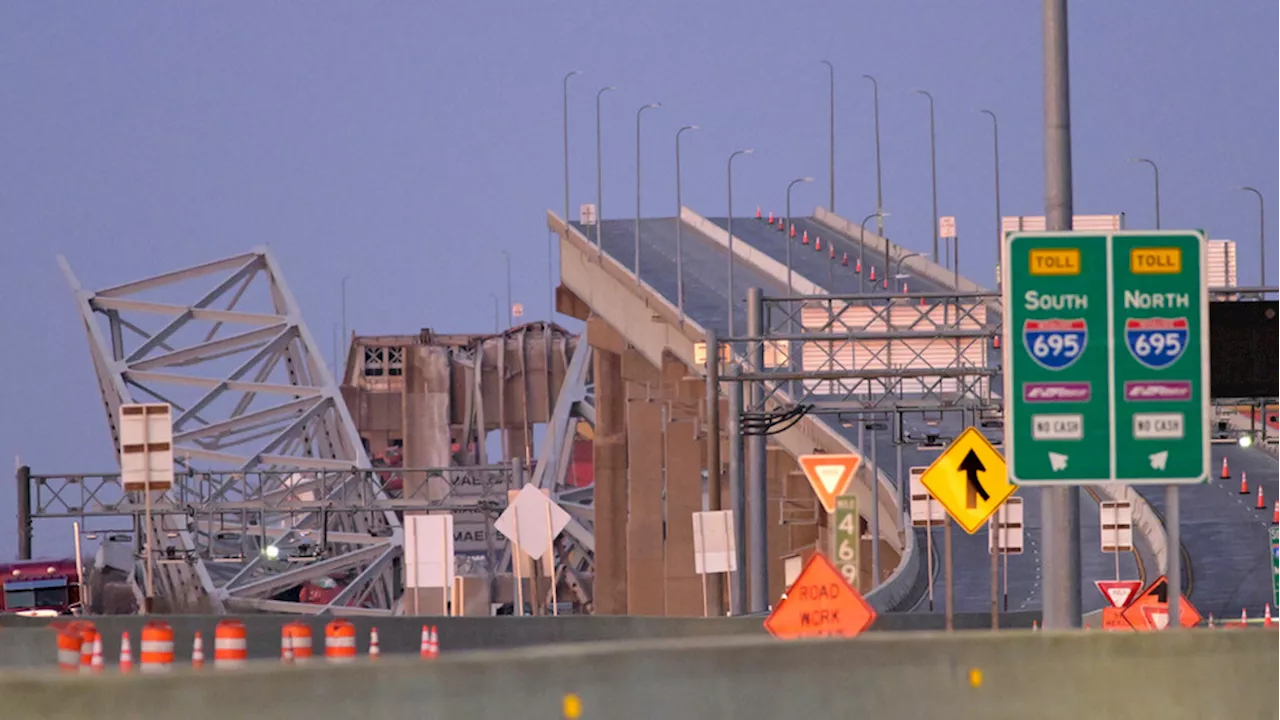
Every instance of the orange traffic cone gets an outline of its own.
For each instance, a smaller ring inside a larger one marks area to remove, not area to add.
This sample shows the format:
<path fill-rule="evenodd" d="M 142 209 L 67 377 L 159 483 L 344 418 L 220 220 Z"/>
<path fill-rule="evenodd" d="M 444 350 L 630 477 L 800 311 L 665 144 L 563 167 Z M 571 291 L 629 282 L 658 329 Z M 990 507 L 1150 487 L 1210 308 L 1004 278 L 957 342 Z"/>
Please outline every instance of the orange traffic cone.
<path fill-rule="evenodd" d="M 870 269 L 870 273 L 869 278 L 871 282 L 875 282 L 876 280 L 876 274 L 875 269 L 876 268 L 872 267 Z"/>
<path fill-rule="evenodd" d="M 1000 347 L 1000 337 L 1001 336 L 997 335 L 994 338 L 994 348 L 999 349 Z"/>
<path fill-rule="evenodd" d="M 883 289 L 888 290 L 888 278 L 886 275 L 883 280 L 882 285 Z"/>
<path fill-rule="evenodd" d="M 858 258 L 855 265 L 855 273 L 861 274 L 862 270 L 861 260 L 862 259 Z"/>
<path fill-rule="evenodd" d="M 1260 510 L 1265 509 L 1263 486 L 1259 483 L 1257 490 L 1257 500 L 1256 509 Z"/>
<path fill-rule="evenodd" d="M 132 671 L 133 667 L 133 663 L 129 633 L 127 631 L 122 633 L 120 654 L 119 657 L 119 669 L 121 673 L 128 673 Z"/>
<path fill-rule="evenodd" d="M 926 298 L 922 296 L 920 299 L 920 306 L 923 307 L 927 305 L 927 303 Z"/>
<path fill-rule="evenodd" d="M 1273 516 L 1273 525 L 1280 525 L 1280 500 L 1278 500 L 1275 505 L 1275 508 Z"/>
<path fill-rule="evenodd" d="M 815 241 L 815 251 L 820 251 L 821 249 L 821 241 L 819 236 Z"/>
<path fill-rule="evenodd" d="M 424 659 L 429 659 L 432 657 L 431 650 L 431 633 L 430 629 L 427 625 L 423 625 L 422 627 L 420 643 L 420 657 Z"/>
<path fill-rule="evenodd" d="M 198 669 L 204 667 L 204 657 L 202 637 L 200 632 L 196 631 L 194 637 L 192 655 L 192 667 Z"/>
<path fill-rule="evenodd" d="M 370 634 L 369 655 L 370 659 L 377 659 L 380 655 L 380 650 L 377 627 L 372 627 Z"/>
<path fill-rule="evenodd" d="M 829 259 L 834 261 L 835 257 L 835 253 L 834 246 L 829 244 Z"/>
<path fill-rule="evenodd" d="M 1264 619 L 1263 623 L 1264 627 L 1270 628 L 1273 624 L 1272 621 L 1271 608 L 1269 603 L 1266 603 L 1264 610 Z"/>
<path fill-rule="evenodd" d="M 774 221 L 774 216 L 772 212 L 772 210 L 768 215 L 767 224 L 772 225 L 773 225 Z"/>
<path fill-rule="evenodd" d="M 757 206 L 757 208 L 755 216 L 758 220 L 762 218 L 762 214 L 760 206 Z"/>
<path fill-rule="evenodd" d="M 1240 487 L 1239 494 L 1245 495 L 1249 494 L 1249 490 L 1247 480 L 1247 474 L 1242 471 L 1242 474 Z M 1225 458 L 1224 463 L 1225 465 Z"/>
<path fill-rule="evenodd" d="M 1241 621 L 1242 627 L 1247 627 L 1248 619 L 1246 609 L 1242 607 L 1241 616 Z"/>
<path fill-rule="evenodd" d="M 777 231 L 782 231 L 786 230 L 783 218 L 778 218 Z"/>
<path fill-rule="evenodd" d="M 430 636 L 431 640 L 431 648 L 432 658 L 438 657 L 440 650 L 436 626 L 431 626 L 431 632 Z"/>
<path fill-rule="evenodd" d="M 94 637 L 91 660 L 91 671 L 98 674 L 104 670 L 104 664 L 102 638 L 100 633 L 95 633 Z"/>
<path fill-rule="evenodd" d="M 1032 629 L 1033 631 L 1037 631 L 1039 630 L 1038 621 L 1034 620 L 1033 621 Z"/>
<path fill-rule="evenodd" d="M 793 223 L 790 226 L 790 237 L 795 239 L 796 235 L 796 229 Z"/>
<path fill-rule="evenodd" d="M 802 243 L 803 245 L 807 245 L 809 244 L 809 240 L 807 230 L 802 233 Z"/>
<path fill-rule="evenodd" d="M 1222 464 L 1220 479 L 1228 479 L 1230 476 L 1227 459 L 1228 458 L 1224 457 Z"/>
<path fill-rule="evenodd" d="M 849 259 L 847 253 L 843 253 L 842 256 L 842 263 L 841 261 L 842 266 L 843 266 L 847 267 L 849 263 Z"/>
<path fill-rule="evenodd" d="M 1211 628 L 1215 628 L 1215 623 L 1213 614 L 1209 612 L 1207 623 L 1207 627 Z"/>
<path fill-rule="evenodd" d="M 903 290 L 902 290 L 904 294 L 908 292 L 908 282 L 904 280 L 903 285 Z"/>

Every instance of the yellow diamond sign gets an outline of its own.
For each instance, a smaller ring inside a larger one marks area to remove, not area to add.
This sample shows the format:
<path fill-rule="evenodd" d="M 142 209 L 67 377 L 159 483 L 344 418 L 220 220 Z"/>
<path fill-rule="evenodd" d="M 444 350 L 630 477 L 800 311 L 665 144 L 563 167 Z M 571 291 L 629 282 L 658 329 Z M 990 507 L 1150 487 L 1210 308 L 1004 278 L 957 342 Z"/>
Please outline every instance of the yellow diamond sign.
<path fill-rule="evenodd" d="M 1008 481 L 1005 462 L 1002 456 L 980 431 L 972 426 L 961 433 L 922 475 L 921 482 L 959 525 L 972 535 L 1018 488 Z"/>

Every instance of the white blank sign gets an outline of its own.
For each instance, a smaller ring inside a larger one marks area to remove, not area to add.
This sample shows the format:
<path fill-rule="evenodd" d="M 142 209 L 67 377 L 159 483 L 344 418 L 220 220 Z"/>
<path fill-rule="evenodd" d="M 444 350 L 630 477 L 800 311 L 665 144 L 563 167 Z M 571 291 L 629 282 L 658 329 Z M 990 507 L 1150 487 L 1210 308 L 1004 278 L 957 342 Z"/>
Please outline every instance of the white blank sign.
<path fill-rule="evenodd" d="M 404 526 L 405 586 L 412 588 L 448 588 L 453 586 L 454 563 L 453 517 L 449 514 L 406 515 Z"/>
<path fill-rule="evenodd" d="M 162 403 L 128 404 L 120 406 L 120 458 L 122 483 L 126 491 L 164 491 L 170 488 L 174 479 L 174 456 L 172 444 L 172 421 L 170 405 Z"/>
<path fill-rule="evenodd" d="M 737 570 L 736 549 L 732 510 L 693 512 L 694 547 L 695 555 L 695 572 L 700 575 L 733 572 Z"/>
<path fill-rule="evenodd" d="M 571 519 L 567 512 L 562 509 L 531 484 L 526 484 L 496 521 L 493 527 L 515 542 L 519 549 L 536 560 L 540 558 L 548 551 L 551 541 L 561 533 Z"/>

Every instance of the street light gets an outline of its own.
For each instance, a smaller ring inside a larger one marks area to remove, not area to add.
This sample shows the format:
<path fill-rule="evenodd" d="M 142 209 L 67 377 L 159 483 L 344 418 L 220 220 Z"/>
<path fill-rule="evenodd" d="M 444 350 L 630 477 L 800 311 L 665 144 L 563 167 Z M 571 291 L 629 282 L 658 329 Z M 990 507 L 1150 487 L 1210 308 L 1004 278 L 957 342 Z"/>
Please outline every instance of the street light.
<path fill-rule="evenodd" d="M 783 237 L 786 244 L 787 284 L 788 296 L 793 295 L 792 278 L 791 242 L 789 235 L 792 226 L 791 217 L 791 191 L 796 184 L 803 183 L 808 183 L 813 181 L 813 177 L 804 177 L 795 179 L 788 184 L 786 192 L 786 226 L 784 230 Z"/>
<path fill-rule="evenodd" d="M 1259 287 L 1266 287 L 1265 234 L 1265 204 L 1263 196 L 1256 188 L 1249 186 L 1241 186 L 1237 188 L 1242 191 L 1252 192 L 1256 195 L 1259 201 L 1259 224 L 1260 278 Z"/>
<path fill-rule="evenodd" d="M 902 267 L 905 261 L 909 258 L 918 256 L 923 257 L 923 254 L 918 252 L 911 252 L 898 259 L 896 267 L 895 279 L 904 279 L 909 276 L 902 274 Z"/>
<path fill-rule="evenodd" d="M 596 98 L 596 134 L 597 166 L 597 204 L 595 216 L 596 232 L 596 239 L 598 251 L 598 255 L 602 254 L 601 229 L 603 218 L 602 187 L 601 123 L 601 96 L 606 92 L 616 90 L 617 86 L 608 86 L 598 90 Z"/>
<path fill-rule="evenodd" d="M 728 248 L 728 328 L 730 337 L 734 336 L 734 315 L 735 299 L 733 286 L 734 276 L 733 222 L 732 200 L 733 196 L 732 187 L 732 170 L 734 158 L 740 155 L 749 155 L 755 153 L 753 148 L 735 150 L 729 157 L 727 163 L 728 189 L 728 213 L 727 218 Z"/>
<path fill-rule="evenodd" d="M 677 290 L 677 301 L 681 324 L 684 324 L 684 309 L 683 305 L 684 293 L 682 258 L 682 224 L 681 215 L 682 209 L 680 159 L 680 136 L 687 130 L 698 130 L 698 125 L 685 125 L 678 130 L 675 137 L 676 206 L 676 236 Z"/>
<path fill-rule="evenodd" d="M 574 76 L 579 74 L 583 71 L 575 70 L 566 74 L 563 79 L 563 127 L 564 149 L 564 221 L 569 222 L 570 205 L 569 174 L 570 169 L 569 152 L 568 109 L 568 81 Z"/>
<path fill-rule="evenodd" d="M 640 276 L 641 196 L 641 115 L 645 110 L 660 108 L 662 103 L 652 103 L 641 106 L 637 111 L 636 116 L 636 209 L 634 261 L 634 268 L 636 284 L 640 285 Z"/>
<path fill-rule="evenodd" d="M 860 247 L 859 256 L 859 265 L 867 247 L 865 236 L 866 230 L 866 224 L 871 218 L 876 217 L 881 218 L 890 214 L 877 209 L 877 211 L 868 215 L 861 221 L 860 226 L 859 243 Z M 860 269 L 858 273 L 860 281 L 860 293 L 865 292 L 865 283 L 866 271 Z M 885 269 L 887 273 L 888 251 L 888 241 L 886 237 L 886 265 Z M 878 223 L 882 223 L 882 218 Z"/>
<path fill-rule="evenodd" d="M 997 242 L 997 265 L 1001 270 L 997 274 L 997 290 L 1001 289 L 1002 285 L 1003 265 L 1003 242 L 1004 236 L 1002 228 L 1002 219 L 1000 207 L 1000 190 L 998 126 L 997 118 L 993 111 L 982 109 L 981 113 L 989 115 L 993 122 L 994 173 L 996 230 Z"/>
<path fill-rule="evenodd" d="M 930 126 L 930 144 L 932 191 L 933 256 L 933 262 L 938 263 L 938 246 L 939 236 L 937 204 L 936 143 L 934 99 L 929 91 L 921 90 L 915 92 L 925 96 L 929 102 Z"/>
<path fill-rule="evenodd" d="M 1153 168 L 1154 174 L 1155 206 L 1155 226 L 1157 230 L 1161 228 L 1160 215 L 1160 201 L 1159 178 L 1159 172 L 1158 167 L 1154 161 L 1146 158 L 1130 158 L 1129 161 L 1132 162 L 1149 164 Z"/>
<path fill-rule="evenodd" d="M 834 66 L 830 61 L 826 60 L 819 61 L 828 67 L 829 73 L 829 189 L 830 196 L 829 203 L 829 210 L 834 214 L 835 188 L 835 123 Z"/>
<path fill-rule="evenodd" d="M 876 170 L 877 208 L 883 208 L 881 177 L 881 154 L 878 97 L 878 80 L 873 76 L 865 73 L 862 77 L 871 81 L 873 85 L 873 105 L 875 136 L 876 162 Z M 883 225 L 878 220 L 877 233 L 883 235 Z"/>

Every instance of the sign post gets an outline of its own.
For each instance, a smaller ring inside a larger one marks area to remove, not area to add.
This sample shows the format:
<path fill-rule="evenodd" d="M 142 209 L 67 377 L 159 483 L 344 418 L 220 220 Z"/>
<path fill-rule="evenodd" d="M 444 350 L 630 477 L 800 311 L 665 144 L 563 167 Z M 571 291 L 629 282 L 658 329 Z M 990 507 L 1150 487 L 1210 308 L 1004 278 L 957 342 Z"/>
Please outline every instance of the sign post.
<path fill-rule="evenodd" d="M 146 404 L 129 404 L 120 406 L 120 460 L 122 485 L 125 492 L 139 492 L 144 496 L 145 554 L 145 591 L 144 614 L 152 613 L 154 597 L 154 557 L 152 517 L 152 493 L 168 491 L 174 481 L 171 407 L 166 403 Z"/>

